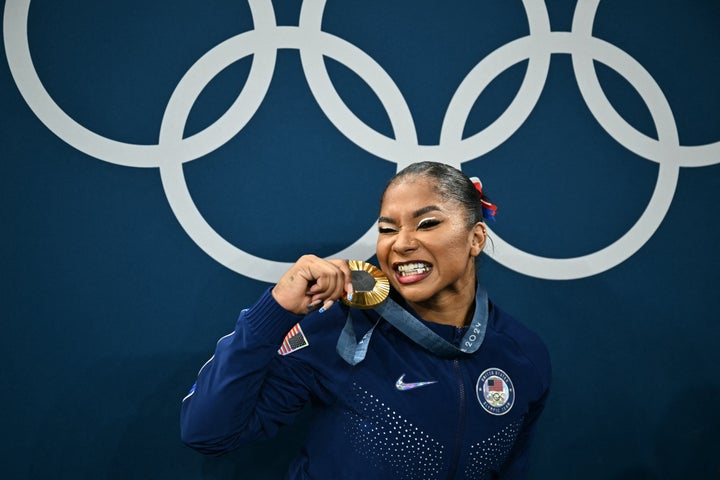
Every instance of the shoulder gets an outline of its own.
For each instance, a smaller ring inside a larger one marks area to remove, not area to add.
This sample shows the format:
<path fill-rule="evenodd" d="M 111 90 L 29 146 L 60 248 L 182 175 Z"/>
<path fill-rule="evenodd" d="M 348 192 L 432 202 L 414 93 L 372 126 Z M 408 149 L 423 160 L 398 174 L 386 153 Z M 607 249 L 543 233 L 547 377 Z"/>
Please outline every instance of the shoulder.
<path fill-rule="evenodd" d="M 552 371 L 550 354 L 544 342 L 538 334 L 490 301 L 489 327 L 495 334 L 502 338 L 510 345 L 514 346 L 515 354 L 521 356 L 535 368 L 545 388 L 549 387 Z"/>

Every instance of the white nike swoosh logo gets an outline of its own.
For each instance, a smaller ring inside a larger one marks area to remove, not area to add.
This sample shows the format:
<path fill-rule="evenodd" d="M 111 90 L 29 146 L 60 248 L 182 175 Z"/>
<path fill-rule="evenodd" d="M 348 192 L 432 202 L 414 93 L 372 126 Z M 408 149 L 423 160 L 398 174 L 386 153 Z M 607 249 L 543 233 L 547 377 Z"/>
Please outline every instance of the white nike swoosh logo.
<path fill-rule="evenodd" d="M 405 374 L 402 374 L 397 380 L 395 385 L 398 390 L 403 391 L 409 390 L 437 383 L 437 381 L 418 382 L 410 383 L 406 383 L 402 380 L 404 380 Z"/>

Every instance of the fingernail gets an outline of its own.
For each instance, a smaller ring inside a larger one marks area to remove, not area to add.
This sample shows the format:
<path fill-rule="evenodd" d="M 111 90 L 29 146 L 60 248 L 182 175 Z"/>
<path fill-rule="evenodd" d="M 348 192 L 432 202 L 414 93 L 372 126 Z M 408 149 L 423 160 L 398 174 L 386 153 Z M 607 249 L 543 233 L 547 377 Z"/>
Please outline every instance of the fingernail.
<path fill-rule="evenodd" d="M 348 301 L 352 301 L 353 297 L 353 293 L 348 293 L 346 297 Z"/>
<path fill-rule="evenodd" d="M 323 306 L 319 311 L 319 313 L 323 313 L 328 310 L 334 305 L 334 301 L 330 300 L 327 300 L 323 305 Z"/>

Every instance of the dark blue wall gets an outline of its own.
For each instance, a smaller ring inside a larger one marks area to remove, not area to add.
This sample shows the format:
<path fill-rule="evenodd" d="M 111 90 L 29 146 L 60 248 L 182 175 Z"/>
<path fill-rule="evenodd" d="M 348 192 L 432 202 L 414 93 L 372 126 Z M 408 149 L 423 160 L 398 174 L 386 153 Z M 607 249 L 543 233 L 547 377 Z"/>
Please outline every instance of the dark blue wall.
<path fill-rule="evenodd" d="M 245 2 L 34 0 L 29 8 L 27 41 L 34 68 L 23 62 L 24 1 L 4 1 L 4 59 L 0 67 L 0 187 L 2 327 L 1 478 L 277 479 L 302 439 L 304 421 L 283 433 L 280 439 L 217 459 L 202 457 L 179 443 L 179 404 L 219 337 L 229 332 L 240 309 L 252 303 L 284 263 L 306 252 L 332 256 L 357 241 L 375 222 L 379 192 L 400 163 L 426 158 L 442 159 L 481 177 L 500 209 L 493 233 L 495 247 L 481 263 L 482 279 L 495 301 L 541 333 L 554 359 L 555 385 L 534 446 L 533 478 L 716 478 L 720 473 L 720 308 L 718 304 L 720 219 L 720 3 L 710 0 L 602 1 L 592 16 L 592 38 L 573 27 L 574 1 L 327 1 L 321 29 L 339 38 L 312 43 L 312 29 L 272 29 L 259 18 L 268 1 Z M 310 89 L 300 54 L 319 44 L 330 49 L 324 62 L 335 89 L 359 122 L 354 126 L 324 111 Z M 462 81 L 482 59 L 503 59 L 507 66 L 489 73 L 488 87 Z M 550 59 L 535 101 L 512 102 L 545 57 Z M 273 1 L 278 26 L 297 26 L 302 1 Z M 459 85 L 468 85 L 466 122 L 444 120 Z M 593 77 L 573 70 L 572 50 L 578 63 L 593 61 L 601 89 L 580 92 Z M 266 79 L 252 72 L 274 55 L 254 50 L 283 38 Z M 214 66 L 195 63 L 228 38 L 233 43 Z M 256 109 L 247 98 L 230 107 L 249 88 L 269 88 Z M 546 8 L 551 33 L 532 30 L 526 10 L 541 19 Z M 510 105 L 522 112 L 514 124 L 492 126 Z M 364 54 L 376 62 L 371 79 L 355 64 Z M 230 120 L 227 138 L 213 128 L 229 107 Z M 401 97 L 375 91 L 385 74 Z M 515 60 L 508 45 L 532 33 Z M 396 104 L 389 109 L 382 103 L 404 98 L 412 123 Z M 206 85 L 196 99 L 182 87 Z M 207 141 L 195 152 L 193 144 L 207 127 Z M 237 34 L 270 30 L 265 40 Z M 350 252 L 372 253 L 372 240 Z M 180 82 L 192 66 L 199 80 Z M 597 112 L 606 97 L 613 108 Z M 617 241 L 633 230 L 633 242 Z M 36 74 L 43 88 L 31 87 Z M 192 203 L 182 204 L 184 188 Z M 580 1 L 590 12 L 596 3 Z"/>

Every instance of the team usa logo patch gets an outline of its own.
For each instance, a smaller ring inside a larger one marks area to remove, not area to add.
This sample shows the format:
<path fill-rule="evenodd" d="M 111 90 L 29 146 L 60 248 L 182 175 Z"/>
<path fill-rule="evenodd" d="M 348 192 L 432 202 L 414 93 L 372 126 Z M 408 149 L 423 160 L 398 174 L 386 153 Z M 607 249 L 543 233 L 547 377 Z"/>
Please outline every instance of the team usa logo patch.
<path fill-rule="evenodd" d="M 309 346 L 309 343 L 298 322 L 287 334 L 278 352 L 281 355 L 287 355 L 302 348 Z"/>
<path fill-rule="evenodd" d="M 476 387 L 476 391 L 479 402 L 484 410 L 493 415 L 504 415 L 512 408 L 515 397 L 515 392 L 513 384 L 509 376 L 503 371 L 497 368 L 491 368 L 486 370 L 479 376 Z"/>

